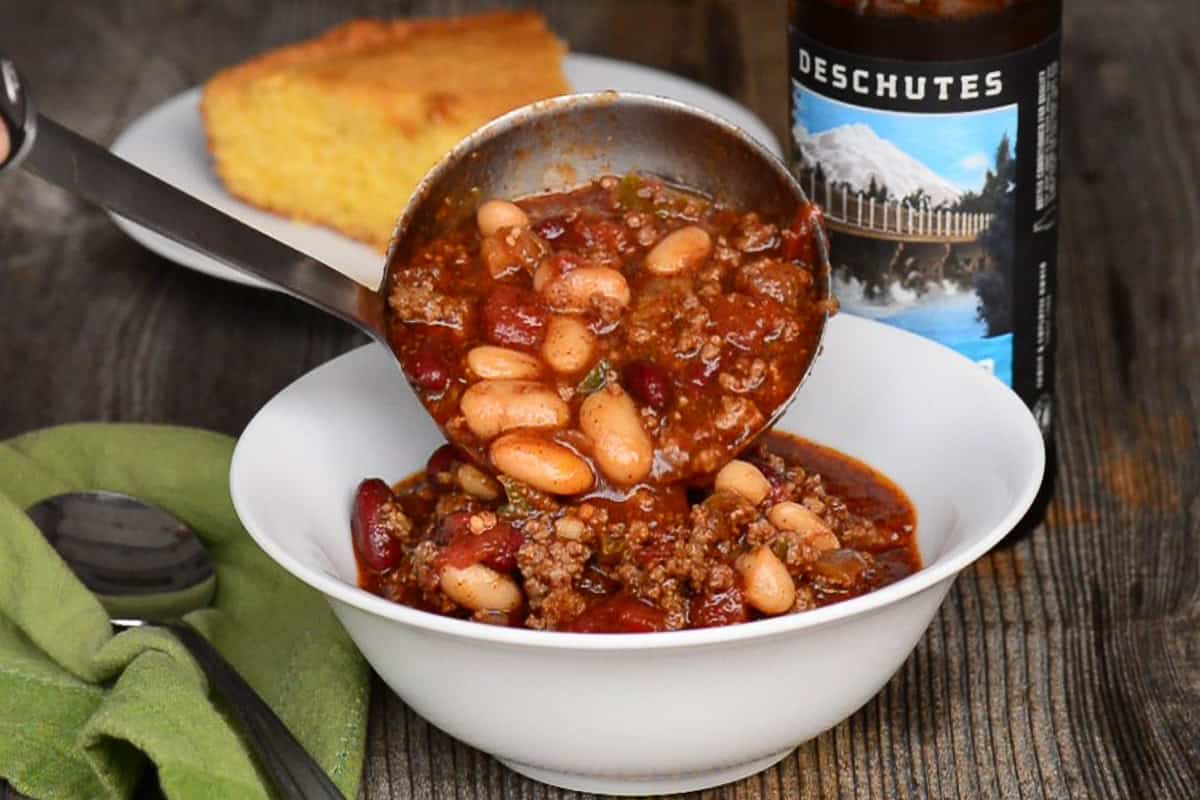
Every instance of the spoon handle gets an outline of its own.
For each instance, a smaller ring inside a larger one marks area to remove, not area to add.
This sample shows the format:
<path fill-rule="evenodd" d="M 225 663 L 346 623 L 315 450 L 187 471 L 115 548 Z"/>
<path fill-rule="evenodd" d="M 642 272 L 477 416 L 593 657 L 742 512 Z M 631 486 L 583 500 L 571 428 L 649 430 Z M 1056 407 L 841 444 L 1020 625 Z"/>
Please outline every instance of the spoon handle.
<path fill-rule="evenodd" d="M 221 695 L 240 724 L 261 765 L 271 778 L 282 797 L 289 798 L 344 800 L 343 796 L 322 769 L 295 738 L 276 714 L 238 674 L 217 650 L 202 636 L 184 623 L 173 622 L 165 624 L 188 649 L 200 665 L 213 688 Z"/>
<path fill-rule="evenodd" d="M 37 114 L 28 91 L 11 61 L 0 57 L 0 144 L 13 155 L 0 154 L 0 171 L 8 170 L 24 158 L 23 169 L 192 249 L 206 254 L 243 273 L 252 275 L 297 298 L 349 322 L 373 337 L 383 335 L 383 298 L 335 270 L 170 185 L 50 119 Z"/>

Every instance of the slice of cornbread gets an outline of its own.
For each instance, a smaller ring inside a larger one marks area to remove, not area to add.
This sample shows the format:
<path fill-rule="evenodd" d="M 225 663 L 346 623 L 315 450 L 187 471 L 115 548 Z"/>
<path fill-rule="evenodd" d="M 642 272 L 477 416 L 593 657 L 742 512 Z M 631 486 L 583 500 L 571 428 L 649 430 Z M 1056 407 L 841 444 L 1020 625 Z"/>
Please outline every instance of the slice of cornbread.
<path fill-rule="evenodd" d="M 395 222 L 415 186 L 432 165 L 465 135 L 497 116 L 521 105 L 569 91 L 561 65 L 566 46 L 547 29 L 541 16 L 527 12 L 498 12 L 450 19 L 399 21 L 357 20 L 341 25 L 314 39 L 275 50 L 217 74 L 205 86 L 201 111 L 217 173 L 230 192 L 246 202 L 284 215 L 329 226 L 385 250 Z"/>

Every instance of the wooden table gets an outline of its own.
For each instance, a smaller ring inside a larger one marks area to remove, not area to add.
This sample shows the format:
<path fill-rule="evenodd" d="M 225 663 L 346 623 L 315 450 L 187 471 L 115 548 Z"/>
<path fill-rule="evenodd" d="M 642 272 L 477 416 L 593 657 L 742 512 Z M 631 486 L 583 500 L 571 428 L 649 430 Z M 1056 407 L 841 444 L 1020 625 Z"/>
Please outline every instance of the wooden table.
<path fill-rule="evenodd" d="M 1200 456 L 1200 188 L 1200 5 L 1193 0 L 1089 0 L 1068 3 L 1065 68 L 1058 355 L 1059 485 L 1048 520 L 1030 539 L 988 557 L 962 575 L 917 650 L 879 696 L 853 717 L 759 776 L 702 795 L 715 798 L 1200 797 Z M 191 424 L 237 434 L 256 409 L 289 381 L 362 341 L 346 327 L 284 296 L 215 281 L 165 262 L 121 235 L 104 214 L 22 173 L 0 182 L 0 437 L 71 420 L 123 420 Z M 122 0 L 100 4 L 7 3 L 0 43 L 26 72 L 44 112 L 105 143 L 146 110 L 233 61 L 313 33 L 351 14 L 447 13 L 490 4 L 454 0 L 261 3 Z M 537 3 L 574 48 L 644 63 L 703 81 L 743 101 L 783 136 L 787 129 L 783 0 L 560 0 Z M 430 727 L 378 683 L 373 694 L 364 794 L 369 798 L 554 798 L 574 796 L 527 781 Z"/>

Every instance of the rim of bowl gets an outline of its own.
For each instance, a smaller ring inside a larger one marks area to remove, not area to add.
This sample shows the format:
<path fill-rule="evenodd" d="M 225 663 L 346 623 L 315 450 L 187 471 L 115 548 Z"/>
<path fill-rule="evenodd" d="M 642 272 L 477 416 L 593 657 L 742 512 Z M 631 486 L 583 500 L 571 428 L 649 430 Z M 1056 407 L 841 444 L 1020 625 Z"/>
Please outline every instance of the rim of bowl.
<path fill-rule="evenodd" d="M 318 366 L 284 388 L 252 417 L 236 444 L 230 467 L 230 495 L 238 517 L 257 545 L 282 568 L 322 594 L 376 616 L 448 636 L 519 647 L 610 651 L 684 648 L 766 638 L 830 624 L 846 618 L 865 614 L 919 593 L 954 576 L 993 548 L 1020 520 L 1033 503 L 1044 477 L 1046 456 L 1044 441 L 1033 415 L 1018 394 L 959 353 L 915 334 L 877 322 L 846 316 L 855 322 L 887 328 L 892 335 L 909 337 L 915 346 L 937 350 L 940 357 L 958 359 L 964 368 L 964 379 L 987 385 L 987 391 L 998 392 L 1012 409 L 1025 449 L 1032 449 L 1034 468 L 1006 515 L 990 530 L 952 557 L 942 557 L 899 581 L 860 596 L 808 611 L 722 627 L 663 632 L 614 634 L 574 633 L 500 627 L 434 614 L 387 600 L 303 563 L 285 550 L 258 522 L 251 503 L 241 492 L 243 442 L 252 435 L 276 399 L 296 386 L 366 348 L 383 346 L 370 343 Z M 349 522 L 345 532 L 349 543 Z"/>

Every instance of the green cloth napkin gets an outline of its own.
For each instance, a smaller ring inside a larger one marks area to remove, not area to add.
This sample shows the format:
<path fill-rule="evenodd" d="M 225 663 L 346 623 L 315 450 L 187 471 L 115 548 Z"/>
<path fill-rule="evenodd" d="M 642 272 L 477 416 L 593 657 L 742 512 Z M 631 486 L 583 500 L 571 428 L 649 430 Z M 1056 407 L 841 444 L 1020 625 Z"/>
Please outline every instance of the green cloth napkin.
<path fill-rule="evenodd" d="M 123 492 L 168 510 L 196 530 L 217 568 L 217 589 L 213 607 L 188 616 L 278 714 L 349 799 L 356 797 L 364 755 L 368 689 L 368 669 L 322 597 L 280 569 L 254 544 L 237 520 L 227 490 L 232 439 L 199 430 L 156 426 L 95 424 L 65 426 L 32 433 L 0 444 L 0 774 L 22 792 L 38 798 L 127 798 L 149 759 L 157 767 L 161 787 L 169 798 L 253 798 L 270 796 L 248 750 L 220 705 L 209 698 L 205 678 L 185 650 L 162 629 L 137 629 L 114 635 L 103 609 L 61 561 L 22 511 L 41 499 L 70 490 L 93 489 Z"/>

